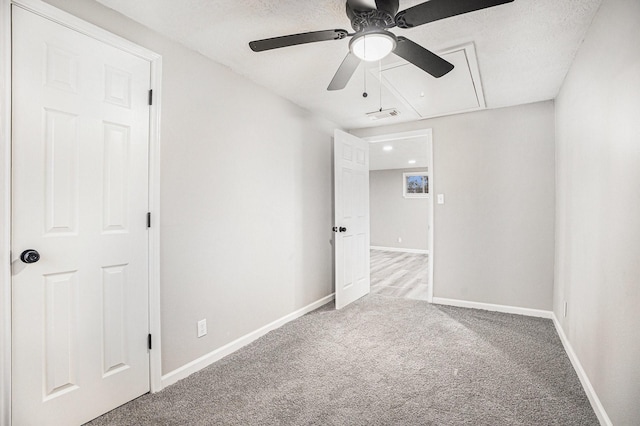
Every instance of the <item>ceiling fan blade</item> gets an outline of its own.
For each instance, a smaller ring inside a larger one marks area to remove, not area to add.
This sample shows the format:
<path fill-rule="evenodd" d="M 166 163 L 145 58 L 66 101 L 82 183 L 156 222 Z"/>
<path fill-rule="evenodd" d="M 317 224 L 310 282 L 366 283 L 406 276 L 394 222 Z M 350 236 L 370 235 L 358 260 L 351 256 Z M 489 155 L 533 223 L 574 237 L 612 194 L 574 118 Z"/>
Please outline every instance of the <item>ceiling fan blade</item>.
<path fill-rule="evenodd" d="M 329 85 L 327 90 L 332 91 L 344 89 L 351 78 L 360 63 L 360 59 L 354 55 L 350 51 L 341 64 Z"/>
<path fill-rule="evenodd" d="M 257 52 L 285 47 L 290 46 L 328 40 L 337 40 L 345 38 L 348 34 L 346 30 L 338 29 L 334 29 L 289 35 L 254 41 L 249 42 L 250 48 L 255 52 Z"/>
<path fill-rule="evenodd" d="M 451 71 L 454 67 L 454 65 L 428 50 L 423 47 L 404 37 L 400 36 L 397 39 L 397 45 L 393 53 L 397 55 L 420 68 L 426 72 L 437 78 L 441 77 Z"/>
<path fill-rule="evenodd" d="M 376 0 L 376 5 L 378 10 L 382 10 L 387 12 L 392 16 L 393 16 L 398 12 L 399 6 L 399 0 Z"/>
<path fill-rule="evenodd" d="M 401 28 L 410 28 L 446 18 L 491 7 L 515 1 L 513 0 L 431 0 L 426 2 L 412 7 L 398 13 L 395 18 L 396 25 Z"/>

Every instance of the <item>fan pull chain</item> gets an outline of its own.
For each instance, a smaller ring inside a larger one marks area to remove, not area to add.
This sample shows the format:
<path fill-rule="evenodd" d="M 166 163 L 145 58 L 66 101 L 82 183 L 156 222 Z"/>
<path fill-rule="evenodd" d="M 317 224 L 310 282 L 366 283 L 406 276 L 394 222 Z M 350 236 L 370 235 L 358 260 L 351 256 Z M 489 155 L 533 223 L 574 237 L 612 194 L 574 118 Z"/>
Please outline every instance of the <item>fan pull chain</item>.
<path fill-rule="evenodd" d="M 381 113 L 382 109 L 382 76 L 381 59 L 379 62 L 379 110 Z"/>
<path fill-rule="evenodd" d="M 364 81 L 364 88 L 362 96 L 365 98 L 368 96 L 366 85 L 366 65 L 365 67 L 363 63 L 363 67 Z M 365 36 L 363 40 L 364 46 L 364 52 L 366 52 L 366 42 L 367 40 Z"/>
<path fill-rule="evenodd" d="M 367 78 L 366 80 L 367 75 L 367 71 L 365 66 L 363 64 L 363 70 L 364 84 L 364 88 L 362 96 L 365 98 L 368 96 L 367 89 Z"/>

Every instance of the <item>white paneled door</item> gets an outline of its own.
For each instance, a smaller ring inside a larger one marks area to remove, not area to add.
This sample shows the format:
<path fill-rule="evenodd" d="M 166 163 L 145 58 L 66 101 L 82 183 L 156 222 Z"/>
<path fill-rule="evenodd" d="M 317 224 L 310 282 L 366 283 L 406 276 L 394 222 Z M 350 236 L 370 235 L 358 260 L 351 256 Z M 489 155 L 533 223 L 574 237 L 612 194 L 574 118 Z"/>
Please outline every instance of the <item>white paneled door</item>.
<path fill-rule="evenodd" d="M 369 248 L 370 244 L 369 195 L 369 149 L 368 142 L 339 130 L 335 130 L 334 137 L 334 194 L 335 216 L 334 224 L 335 244 L 335 288 L 336 308 L 340 309 L 369 293 L 370 289 L 370 255 Z"/>
<path fill-rule="evenodd" d="M 148 209 L 148 171 L 150 62 L 29 12 L 13 6 L 13 80 L 12 95 L 13 123 L 12 336 L 12 421 L 14 425 L 75 425 L 83 423 L 149 391 L 148 312 L 148 243 L 146 217 Z"/>

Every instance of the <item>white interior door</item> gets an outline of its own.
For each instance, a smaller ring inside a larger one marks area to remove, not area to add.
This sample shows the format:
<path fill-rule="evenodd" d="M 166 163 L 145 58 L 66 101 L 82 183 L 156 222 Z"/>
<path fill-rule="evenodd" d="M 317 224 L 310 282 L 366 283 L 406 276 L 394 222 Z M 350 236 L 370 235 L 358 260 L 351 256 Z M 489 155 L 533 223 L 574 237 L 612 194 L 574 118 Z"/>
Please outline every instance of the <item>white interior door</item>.
<path fill-rule="evenodd" d="M 340 309 L 370 292 L 370 249 L 369 188 L 369 147 L 368 142 L 339 130 L 335 130 L 334 137 L 334 194 L 335 216 L 334 224 L 335 242 L 335 288 L 336 308 Z"/>
<path fill-rule="evenodd" d="M 12 16 L 13 27 L 12 94 L 13 121 L 12 326 L 12 420 L 14 425 L 81 424 L 149 391 L 148 314 L 148 241 L 146 225 L 148 206 L 148 167 L 150 62 L 14 6 Z M 26 263 L 19 259 L 26 249 L 38 250 L 41 259 L 35 263 Z"/>

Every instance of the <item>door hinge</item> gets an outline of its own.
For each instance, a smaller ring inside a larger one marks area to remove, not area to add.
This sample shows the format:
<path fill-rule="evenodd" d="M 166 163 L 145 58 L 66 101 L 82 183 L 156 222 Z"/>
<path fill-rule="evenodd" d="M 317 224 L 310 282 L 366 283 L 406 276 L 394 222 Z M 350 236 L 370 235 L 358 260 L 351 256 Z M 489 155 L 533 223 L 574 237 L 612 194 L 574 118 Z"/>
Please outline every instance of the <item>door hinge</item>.
<path fill-rule="evenodd" d="M 152 105 L 153 95 L 153 91 L 151 88 L 148 93 L 148 105 Z"/>
<path fill-rule="evenodd" d="M 148 334 L 148 349 L 151 350 L 152 348 L 152 335 L 150 334 Z"/>
<path fill-rule="evenodd" d="M 147 228 L 150 228 L 151 226 L 151 214 L 149 211 L 147 214 Z"/>

